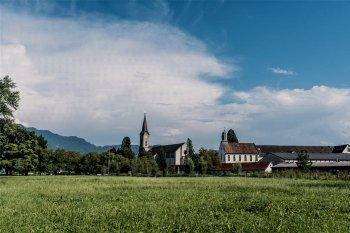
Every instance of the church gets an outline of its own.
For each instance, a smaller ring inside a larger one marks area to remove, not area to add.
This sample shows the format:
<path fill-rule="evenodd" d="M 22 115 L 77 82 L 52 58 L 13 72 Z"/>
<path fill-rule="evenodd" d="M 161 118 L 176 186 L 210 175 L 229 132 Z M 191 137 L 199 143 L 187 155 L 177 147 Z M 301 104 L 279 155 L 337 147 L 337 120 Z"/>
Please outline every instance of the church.
<path fill-rule="evenodd" d="M 227 133 L 225 129 L 223 133 L 222 132 L 222 137 L 219 148 L 219 153 L 221 161 L 222 164 L 239 163 L 247 163 L 258 162 L 261 158 L 259 157 L 259 153 L 258 149 L 254 143 L 250 143 L 228 142 Z"/>
<path fill-rule="evenodd" d="M 184 162 L 187 155 L 187 143 L 183 142 L 175 144 L 163 145 L 157 145 L 151 146 L 150 143 L 150 133 L 148 129 L 146 114 L 144 114 L 144 117 L 140 134 L 140 150 L 142 149 L 146 151 L 151 153 L 155 159 L 159 154 L 162 150 L 163 151 L 166 159 L 167 166 L 170 167 L 174 167 L 176 172 L 180 173 L 183 169 Z"/>

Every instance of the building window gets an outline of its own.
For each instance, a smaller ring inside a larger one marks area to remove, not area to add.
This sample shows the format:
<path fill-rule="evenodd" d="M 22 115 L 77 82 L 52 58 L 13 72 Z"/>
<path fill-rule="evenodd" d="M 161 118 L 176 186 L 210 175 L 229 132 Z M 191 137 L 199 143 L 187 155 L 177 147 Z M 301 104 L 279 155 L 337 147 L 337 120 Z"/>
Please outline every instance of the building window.
<path fill-rule="evenodd" d="M 233 155 L 233 161 L 236 161 L 236 157 L 237 156 Z"/>
<path fill-rule="evenodd" d="M 228 155 L 228 161 L 230 161 L 230 155 Z"/>
<path fill-rule="evenodd" d="M 252 155 L 250 155 L 250 161 L 254 160 L 252 159 Z"/>
<path fill-rule="evenodd" d="M 239 161 L 241 161 L 241 155 L 239 155 Z"/>
<path fill-rule="evenodd" d="M 247 155 L 244 155 L 244 161 L 247 161 Z"/>

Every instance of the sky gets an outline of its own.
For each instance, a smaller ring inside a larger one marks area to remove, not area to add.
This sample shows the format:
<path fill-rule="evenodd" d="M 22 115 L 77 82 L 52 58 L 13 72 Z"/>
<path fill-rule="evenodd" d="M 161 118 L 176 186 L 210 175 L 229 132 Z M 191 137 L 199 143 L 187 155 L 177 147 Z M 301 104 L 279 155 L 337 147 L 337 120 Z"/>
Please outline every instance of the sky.
<path fill-rule="evenodd" d="M 21 94 L 20 107 L 16 114 L 16 120 L 24 125 L 49 130 L 64 135 L 73 135 L 81 137 L 97 145 L 119 144 L 124 136 L 129 136 L 134 144 L 138 144 L 143 115 L 146 111 L 152 145 L 176 143 L 191 138 L 196 147 L 218 148 L 221 130 L 233 128 L 241 142 L 253 142 L 257 144 L 320 145 L 335 145 L 350 142 L 350 2 L 326 1 L 318 2 L 270 1 L 92 1 L 5 1 L 0 2 L 0 76 L 8 75 L 16 82 Z"/>

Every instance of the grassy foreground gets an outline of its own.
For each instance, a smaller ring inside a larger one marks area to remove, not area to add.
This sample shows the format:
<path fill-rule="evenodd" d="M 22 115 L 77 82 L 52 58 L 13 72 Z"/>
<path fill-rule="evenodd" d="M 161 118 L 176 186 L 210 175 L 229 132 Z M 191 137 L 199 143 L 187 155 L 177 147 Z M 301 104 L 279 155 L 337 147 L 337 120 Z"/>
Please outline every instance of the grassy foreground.
<path fill-rule="evenodd" d="M 190 178 L 156 178 L 73 176 L 69 177 L 59 176 L 48 176 L 36 177 L 0 177 L 0 232 L 141 232 L 233 232 L 350 232 L 350 183 L 343 181 L 326 181 L 222 177 Z"/>

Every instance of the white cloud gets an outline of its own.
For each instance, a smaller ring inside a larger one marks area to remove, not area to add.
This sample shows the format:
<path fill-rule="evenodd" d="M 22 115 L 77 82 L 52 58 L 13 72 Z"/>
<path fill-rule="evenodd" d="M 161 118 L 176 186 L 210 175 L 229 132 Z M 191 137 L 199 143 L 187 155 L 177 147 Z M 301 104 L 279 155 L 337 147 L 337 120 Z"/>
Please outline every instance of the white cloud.
<path fill-rule="evenodd" d="M 293 89 L 275 90 L 264 87 L 259 87 L 246 92 L 237 92 L 233 94 L 234 98 L 238 99 L 241 104 L 237 108 L 241 111 L 246 111 L 246 115 L 242 118 L 242 122 L 238 126 L 242 132 L 245 132 L 246 136 L 252 138 L 259 143 L 296 144 L 323 144 L 328 141 L 330 144 L 345 143 L 350 141 L 350 107 L 348 103 L 350 102 L 350 89 L 340 89 L 323 86 L 315 86 L 310 89 Z"/>
<path fill-rule="evenodd" d="M 20 109 L 17 114 L 18 120 L 36 127 L 54 130 L 58 133 L 81 136 L 95 143 L 102 144 L 118 143 L 124 135 L 130 135 L 138 144 L 138 137 L 143 111 L 147 111 L 150 118 L 150 126 L 156 129 L 167 128 L 172 124 L 180 131 L 152 132 L 154 143 L 165 143 L 170 140 L 185 140 L 187 135 L 180 134 L 182 128 L 187 128 L 186 133 L 190 132 L 192 126 L 181 120 L 191 112 L 208 105 L 215 105 L 217 100 L 226 90 L 219 85 L 208 83 L 203 77 L 223 77 L 236 69 L 233 65 L 225 64 L 209 53 L 201 42 L 173 27 L 160 24 L 138 22 L 120 21 L 108 24 L 86 20 L 77 21 L 58 19 L 37 18 L 26 15 L 19 15 L 3 10 L 2 18 L 3 36 L 1 46 L 1 74 L 8 74 L 17 82 L 22 98 Z"/>
<path fill-rule="evenodd" d="M 123 136 L 129 135 L 134 143 L 138 143 L 138 134 L 141 127 L 143 112 L 147 111 L 152 144 L 169 143 L 184 141 L 188 137 L 192 138 L 196 146 L 208 146 L 216 148 L 222 128 L 235 128 L 242 141 L 253 141 L 258 143 L 307 144 L 341 143 L 350 141 L 350 89 L 340 89 L 323 86 L 316 86 L 310 89 L 277 90 L 261 87 L 246 91 L 229 92 L 228 88 L 208 81 L 207 77 L 226 78 L 230 72 L 237 70 L 236 66 L 226 64 L 208 52 L 204 44 L 196 39 L 173 27 L 161 24 L 121 21 L 108 24 L 86 20 L 72 20 L 37 18 L 26 15 L 20 15 L 2 10 L 1 24 L 2 30 L 0 74 L 9 74 L 17 83 L 22 97 L 20 109 L 17 114 L 18 121 L 37 128 L 48 129 L 66 135 L 76 135 L 98 144 L 106 144 L 119 143 Z M 224 96 L 232 103 L 220 104 L 219 100 Z"/>
<path fill-rule="evenodd" d="M 284 69 L 277 67 L 272 67 L 267 69 L 273 73 L 273 74 L 286 76 L 290 76 L 297 75 L 297 73 L 295 71 L 291 70 Z"/>

